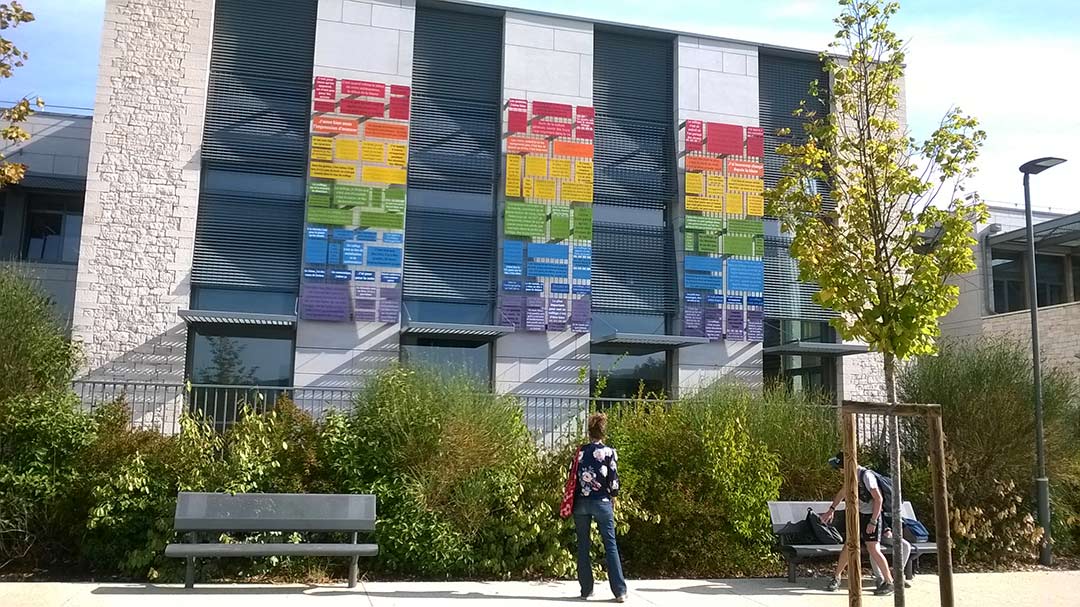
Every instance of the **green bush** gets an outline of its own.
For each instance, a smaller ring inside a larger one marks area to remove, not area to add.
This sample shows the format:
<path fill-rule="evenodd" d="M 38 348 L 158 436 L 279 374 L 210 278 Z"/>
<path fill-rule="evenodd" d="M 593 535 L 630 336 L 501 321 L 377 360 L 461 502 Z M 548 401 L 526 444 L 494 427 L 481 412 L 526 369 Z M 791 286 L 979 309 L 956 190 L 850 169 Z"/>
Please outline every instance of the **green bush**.
<path fill-rule="evenodd" d="M 78 409 L 73 395 L 53 392 L 34 396 L 17 395 L 0 402 L 0 564 L 12 559 L 23 558 L 50 560 L 67 560 L 82 522 L 75 497 L 85 477 L 83 453 L 93 441 L 94 421 Z"/>
<path fill-rule="evenodd" d="M 1035 554 L 1039 533 L 1031 534 L 1029 514 L 1034 512 L 1033 481 L 1035 454 L 1033 388 L 1029 350 L 1025 346 L 1005 340 L 945 343 L 937 356 L 922 358 L 904 367 L 897 381 L 904 401 L 941 404 L 945 432 L 953 523 L 958 564 L 999 565 L 1012 561 L 1031 561 Z M 1065 490 L 1056 499 L 1056 524 L 1064 548 L 1075 546 L 1075 514 L 1080 508 L 1080 496 L 1066 488 L 1080 486 L 1080 445 L 1076 440 L 1078 394 L 1075 379 L 1059 369 L 1048 369 L 1044 374 L 1043 389 L 1049 473 L 1057 486 Z M 924 447 L 916 447 L 923 456 L 910 458 L 911 470 L 904 489 L 924 519 L 933 520 Z"/>
<path fill-rule="evenodd" d="M 18 395 L 35 397 L 69 390 L 71 380 L 77 367 L 77 349 L 67 338 L 61 324 L 57 319 L 49 297 L 16 269 L 9 266 L 0 266 L 0 403 Z"/>
<path fill-rule="evenodd" d="M 742 403 L 720 397 L 687 400 L 674 406 L 644 400 L 616 408 L 609 423 L 610 443 L 618 449 L 622 501 L 630 503 L 629 526 L 620 544 L 629 571 L 635 575 L 726 576 L 759 574 L 776 563 L 770 549 L 773 542 L 767 501 L 777 499 L 780 485 L 778 458 L 748 432 Z"/>

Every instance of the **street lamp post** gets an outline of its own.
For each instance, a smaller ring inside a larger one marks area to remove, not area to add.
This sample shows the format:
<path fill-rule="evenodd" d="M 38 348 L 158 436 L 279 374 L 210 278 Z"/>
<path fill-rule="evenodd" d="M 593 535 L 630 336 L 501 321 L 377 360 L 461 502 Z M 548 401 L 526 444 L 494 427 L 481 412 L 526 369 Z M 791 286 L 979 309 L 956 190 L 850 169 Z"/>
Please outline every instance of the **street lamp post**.
<path fill-rule="evenodd" d="M 1025 204 L 1027 246 L 1027 297 L 1030 312 L 1036 432 L 1037 472 L 1036 483 L 1039 522 L 1043 530 L 1043 536 L 1040 548 L 1040 563 L 1048 567 L 1052 563 L 1050 506 L 1049 499 L 1049 484 L 1046 472 L 1041 365 L 1039 340 L 1038 309 L 1034 235 L 1029 181 L 1032 176 L 1066 161 L 1062 158 L 1044 157 L 1024 163 L 1019 169 L 1023 174 L 1023 181 Z"/>

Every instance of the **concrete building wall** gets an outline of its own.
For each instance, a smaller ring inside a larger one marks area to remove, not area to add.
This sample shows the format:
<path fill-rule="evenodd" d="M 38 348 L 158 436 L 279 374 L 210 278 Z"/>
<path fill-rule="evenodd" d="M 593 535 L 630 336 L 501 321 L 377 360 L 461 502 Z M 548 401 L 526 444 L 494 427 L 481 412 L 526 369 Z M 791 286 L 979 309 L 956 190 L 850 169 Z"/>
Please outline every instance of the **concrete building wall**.
<path fill-rule="evenodd" d="M 680 35 L 676 42 L 676 97 L 677 119 L 676 130 L 685 120 L 699 120 L 751 126 L 759 126 L 758 56 L 756 47 L 721 42 Z M 762 344 L 748 342 L 723 341 L 682 348 L 676 352 L 675 394 L 682 397 L 723 379 L 734 379 L 758 385 L 762 383 Z M 672 214 L 676 226 L 683 226 L 683 202 L 685 195 L 684 161 L 679 157 L 677 212 Z M 683 236 L 680 230 L 675 231 L 676 266 L 678 270 L 679 302 L 683 300 L 682 260 L 684 255 Z"/>
<path fill-rule="evenodd" d="M 512 98 L 587 106 L 593 106 L 593 28 L 591 23 L 509 12 L 504 20 L 503 103 Z M 495 387 L 498 392 L 550 396 L 587 396 L 589 391 L 590 336 L 567 331 L 538 333 L 520 332 L 500 337 L 495 345 Z M 500 179 L 500 201 L 505 199 L 505 180 Z M 498 233 L 502 235 L 502 215 L 500 211 Z M 499 254 L 501 259 L 503 241 L 500 237 Z M 503 159 L 500 163 L 500 173 L 505 168 Z M 584 381 L 578 380 L 584 368 Z M 502 152 L 505 159 L 505 143 Z"/>
<path fill-rule="evenodd" d="M 411 86 L 415 7 L 414 0 L 319 0 L 314 57 L 314 75 Z M 300 320 L 297 328 L 294 384 L 298 386 L 327 387 L 356 387 L 378 370 L 399 360 L 399 324 L 369 323 L 344 323 Z"/>
<path fill-rule="evenodd" d="M 87 188 L 72 334 L 83 345 L 86 363 L 84 374 L 92 378 L 177 381 L 183 380 L 186 339 L 177 311 L 188 304 L 200 170 L 200 158 L 212 25 L 213 0 L 107 0 L 105 9 L 101 55 L 87 175 Z"/>

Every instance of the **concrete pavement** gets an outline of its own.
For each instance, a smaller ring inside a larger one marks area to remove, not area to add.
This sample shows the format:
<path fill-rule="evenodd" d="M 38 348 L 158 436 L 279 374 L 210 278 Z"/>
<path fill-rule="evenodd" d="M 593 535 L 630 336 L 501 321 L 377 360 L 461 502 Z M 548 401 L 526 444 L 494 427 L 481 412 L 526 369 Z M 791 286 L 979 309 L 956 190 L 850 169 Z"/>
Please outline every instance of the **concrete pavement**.
<path fill-rule="evenodd" d="M 135 584 L 41 583 L 0 583 L 0 607 L 251 607 L 356 605 L 375 607 L 411 607 L 445 605 L 453 607 L 536 606 L 578 603 L 576 582 L 554 582 L 366 582 L 351 591 L 343 586 L 275 585 L 201 585 L 188 592 L 181 587 Z M 824 582 L 821 578 L 790 584 L 781 579 L 715 580 L 630 580 L 629 605 L 665 607 L 841 607 L 847 604 L 846 593 L 826 593 L 820 589 Z M 1080 604 L 1080 572 L 1052 572 L 965 574 L 956 576 L 956 605 L 963 607 L 1074 607 Z M 936 576 L 924 575 L 917 577 L 908 593 L 908 606 L 917 607 L 938 605 Z M 865 595 L 864 606 L 892 606 L 892 599 Z M 598 585 L 596 596 L 589 602 L 610 603 L 610 592 L 606 585 Z"/>

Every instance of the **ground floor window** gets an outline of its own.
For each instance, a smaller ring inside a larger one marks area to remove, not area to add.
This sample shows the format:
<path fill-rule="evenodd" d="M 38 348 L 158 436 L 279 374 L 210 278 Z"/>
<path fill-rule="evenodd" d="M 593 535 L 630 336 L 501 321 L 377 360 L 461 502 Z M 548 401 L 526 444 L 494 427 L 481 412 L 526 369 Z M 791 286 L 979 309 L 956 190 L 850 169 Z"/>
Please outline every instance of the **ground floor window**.
<path fill-rule="evenodd" d="M 492 343 L 487 340 L 456 339 L 433 336 L 421 336 L 407 335 L 402 337 L 401 348 L 401 362 L 409 366 L 429 368 L 443 372 L 463 375 L 472 378 L 486 388 L 490 387 L 492 376 Z"/>
<path fill-rule="evenodd" d="M 192 385 L 189 401 L 191 411 L 204 415 L 219 427 L 224 427 L 239 419 L 246 404 L 254 410 L 262 411 L 272 408 L 277 399 L 292 382 L 294 345 L 294 329 L 284 327 L 200 326 L 189 328 L 188 376 Z"/>
<path fill-rule="evenodd" d="M 670 395 L 670 357 L 668 351 L 643 349 L 623 346 L 594 346 L 591 352 L 590 393 L 603 398 L 630 398 L 640 395 L 658 397 Z"/>

